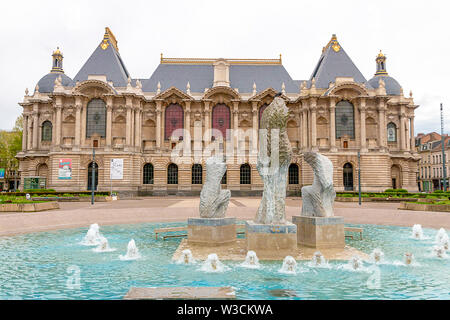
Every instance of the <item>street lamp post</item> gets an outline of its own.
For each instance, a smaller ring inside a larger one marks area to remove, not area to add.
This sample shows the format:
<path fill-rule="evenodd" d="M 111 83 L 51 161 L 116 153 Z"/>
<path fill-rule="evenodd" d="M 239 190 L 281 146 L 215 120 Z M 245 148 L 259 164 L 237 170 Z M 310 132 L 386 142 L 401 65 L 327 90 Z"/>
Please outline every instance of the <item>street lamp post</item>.
<path fill-rule="evenodd" d="M 358 186 L 359 200 L 359 204 L 361 207 L 361 177 L 360 160 L 360 154 L 359 150 L 357 154 L 358 158 Z"/>
<path fill-rule="evenodd" d="M 443 105 L 441 102 L 440 106 L 441 118 L 441 134 L 442 156 L 443 176 L 443 191 L 445 192 L 447 191 L 446 174 L 446 165 L 445 146 L 444 128 L 443 115 Z"/>
<path fill-rule="evenodd" d="M 92 168 L 91 185 L 91 204 L 94 205 L 94 200 L 95 196 L 94 192 L 95 184 L 95 148 L 93 148 L 93 157 Z"/>

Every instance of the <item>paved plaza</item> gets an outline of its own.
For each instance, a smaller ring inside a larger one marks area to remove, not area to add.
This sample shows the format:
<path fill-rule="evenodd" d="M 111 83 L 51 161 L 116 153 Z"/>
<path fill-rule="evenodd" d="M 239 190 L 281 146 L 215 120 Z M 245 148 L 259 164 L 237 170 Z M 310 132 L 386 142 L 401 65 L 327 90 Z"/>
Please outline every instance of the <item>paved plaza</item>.
<path fill-rule="evenodd" d="M 28 213 L 0 213 L 0 235 L 10 235 L 24 233 L 82 227 L 87 227 L 94 222 L 101 225 L 128 224 L 150 222 L 186 222 L 187 217 L 199 217 L 199 197 L 149 197 L 130 200 L 122 200 L 110 202 L 100 202 L 92 205 L 88 202 L 60 202 L 60 209 L 51 211 Z M 343 216 L 346 223 L 365 224 L 392 225 L 410 227 L 415 224 L 420 224 L 426 228 L 442 228 L 450 229 L 450 213 L 398 210 L 400 203 L 375 203 L 365 202 L 359 207 L 358 203 L 334 202 L 335 216 Z M 245 220 L 254 218 L 261 199 L 260 197 L 236 197 L 231 198 L 227 212 L 227 216 Z M 286 203 L 286 214 L 289 221 L 293 215 L 299 215 L 301 211 L 301 198 L 287 198 Z"/>

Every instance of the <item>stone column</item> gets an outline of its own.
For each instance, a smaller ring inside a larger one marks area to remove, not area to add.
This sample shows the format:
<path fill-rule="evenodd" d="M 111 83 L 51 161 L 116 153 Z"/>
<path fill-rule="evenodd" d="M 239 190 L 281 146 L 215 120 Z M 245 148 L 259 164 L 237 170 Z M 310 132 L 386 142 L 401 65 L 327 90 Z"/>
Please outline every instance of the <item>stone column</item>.
<path fill-rule="evenodd" d="M 191 131 L 191 124 L 190 117 L 191 111 L 190 109 L 191 101 L 186 101 L 185 104 L 185 108 L 184 113 L 185 117 L 184 122 L 184 132 L 183 139 L 185 152 L 189 154 L 191 153 L 191 138 L 192 140 Z"/>
<path fill-rule="evenodd" d="M 382 149 L 386 148 L 387 144 L 386 135 L 386 131 L 387 129 L 385 123 L 385 112 L 384 108 L 380 109 L 379 110 L 379 141 L 378 143 L 379 145 Z"/>
<path fill-rule="evenodd" d="M 206 146 L 211 140 L 211 125 L 210 114 L 211 112 L 209 106 L 210 108 L 210 101 L 204 101 L 204 110 L 205 126 L 203 136 L 204 134 L 204 139 Z M 226 139 L 226 137 L 222 137 L 224 138 L 225 141 Z"/>
<path fill-rule="evenodd" d="M 360 103 L 360 141 L 361 151 L 363 151 L 363 152 L 367 151 L 366 140 L 366 121 L 365 123 L 366 115 L 366 102 L 364 98 L 361 98 Z"/>
<path fill-rule="evenodd" d="M 405 120 L 405 138 L 406 150 L 409 151 L 410 149 L 410 131 L 409 127 L 410 123 L 410 119 L 409 116 L 406 116 L 404 122 Z"/>
<path fill-rule="evenodd" d="M 141 113 L 140 106 L 137 106 L 134 111 L 134 143 L 135 147 L 139 148 L 140 146 L 140 142 L 141 140 L 139 132 L 140 124 L 140 115 Z"/>
<path fill-rule="evenodd" d="M 308 148 L 308 110 L 304 105 L 304 108 L 302 112 L 303 115 L 302 116 L 303 126 L 302 124 L 303 130 L 302 139 L 303 143 L 303 147 L 304 149 Z"/>
<path fill-rule="evenodd" d="M 159 150 L 161 149 L 161 106 L 162 102 L 161 100 L 157 100 L 156 103 L 156 112 L 157 116 L 156 123 L 156 149 Z"/>
<path fill-rule="evenodd" d="M 82 106 L 81 101 L 81 97 L 77 96 L 75 98 L 75 108 L 76 112 L 75 123 L 75 149 L 79 149 L 80 148 L 81 128 L 81 110 Z"/>
<path fill-rule="evenodd" d="M 311 102 L 310 113 L 311 111 L 311 146 L 313 150 L 317 150 L 317 141 L 316 122 L 316 113 L 317 103 L 316 99 L 312 99 Z"/>
<path fill-rule="evenodd" d="M 85 146 L 86 142 L 86 124 L 87 112 L 87 108 L 86 99 L 82 99 L 81 122 L 81 147 Z"/>
<path fill-rule="evenodd" d="M 238 108 L 239 104 L 239 101 L 233 101 L 233 133 L 236 151 L 237 150 L 239 149 L 239 121 L 239 112 Z"/>
<path fill-rule="evenodd" d="M 329 134 L 330 140 L 330 145 L 332 153 L 337 151 L 336 144 L 336 135 L 335 120 L 335 116 L 336 102 L 334 98 L 331 98 L 330 101 L 330 136 Z"/>
<path fill-rule="evenodd" d="M 257 154 L 258 148 L 258 135 L 259 131 L 258 114 L 257 101 L 252 101 L 252 123 L 253 121 L 252 128 L 252 153 Z"/>
<path fill-rule="evenodd" d="M 38 105 L 34 103 L 32 115 L 33 119 L 33 142 L 32 147 L 34 150 L 38 149 L 38 126 L 39 128 L 38 121 Z"/>
<path fill-rule="evenodd" d="M 411 151 L 414 151 L 415 153 L 415 143 L 414 126 L 414 116 L 413 114 L 410 118 L 410 137 Z"/>
<path fill-rule="evenodd" d="M 406 149 L 406 144 L 405 137 L 406 139 L 405 132 L 405 123 L 404 119 L 405 119 L 404 107 L 402 105 L 400 113 L 400 135 L 399 133 L 400 141 L 400 150 L 403 151 Z"/>
<path fill-rule="evenodd" d="M 131 146 L 132 143 L 131 138 L 132 118 L 132 97 L 127 96 L 126 99 L 126 142 L 126 146 Z"/>
<path fill-rule="evenodd" d="M 107 102 L 106 109 L 107 107 L 106 122 L 106 148 L 111 150 L 112 146 L 112 117 L 113 101 L 113 97 L 109 96 L 107 98 Z"/>
<path fill-rule="evenodd" d="M 33 124 L 32 123 L 32 118 L 30 113 L 27 118 L 28 120 L 26 126 L 27 124 L 27 149 L 30 150 L 32 149 L 32 128 Z"/>
<path fill-rule="evenodd" d="M 23 117 L 22 128 L 23 126 L 22 141 L 22 151 L 25 151 L 27 148 L 27 143 L 28 125 L 28 116 L 24 114 Z"/>

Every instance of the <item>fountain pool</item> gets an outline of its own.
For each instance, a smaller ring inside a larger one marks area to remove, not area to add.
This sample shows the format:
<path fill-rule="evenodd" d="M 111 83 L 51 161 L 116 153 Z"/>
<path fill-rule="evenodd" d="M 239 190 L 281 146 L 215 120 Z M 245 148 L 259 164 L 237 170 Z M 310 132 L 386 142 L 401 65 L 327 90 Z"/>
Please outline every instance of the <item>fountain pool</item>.
<path fill-rule="evenodd" d="M 348 268 L 342 268 L 348 261 L 328 261 L 330 268 L 316 268 L 307 261 L 297 261 L 297 269 L 303 270 L 294 274 L 279 273 L 283 261 L 259 261 L 260 269 L 241 268 L 242 261 L 226 261 L 218 257 L 226 267 L 223 272 L 205 272 L 200 269 L 204 260 L 191 264 L 178 264 L 171 259 L 181 239 L 155 240 L 154 228 L 184 226 L 184 223 L 100 226 L 101 234 L 108 239 L 109 245 L 117 250 L 113 252 L 93 252 L 91 247 L 80 244 L 89 228 L 84 228 L 37 233 L 0 238 L 0 250 L 2 257 L 0 264 L 0 299 L 121 299 L 131 287 L 188 286 L 234 286 L 237 299 L 450 299 L 450 252 L 447 250 L 447 258 L 438 258 L 431 254 L 437 230 L 423 228 L 424 240 L 416 240 L 411 237 L 411 228 L 368 225 L 351 225 L 364 228 L 364 240 L 345 240 L 348 244 L 368 254 L 377 248 L 384 253 L 382 262 L 375 265 L 364 260 L 362 271 L 355 272 Z M 142 258 L 135 260 L 121 260 L 118 254 L 126 252 L 130 239 L 134 239 Z M 413 254 L 415 263 L 411 265 L 404 265 L 404 255 L 407 251 Z M 379 273 L 381 286 L 375 288 L 366 283 Z"/>

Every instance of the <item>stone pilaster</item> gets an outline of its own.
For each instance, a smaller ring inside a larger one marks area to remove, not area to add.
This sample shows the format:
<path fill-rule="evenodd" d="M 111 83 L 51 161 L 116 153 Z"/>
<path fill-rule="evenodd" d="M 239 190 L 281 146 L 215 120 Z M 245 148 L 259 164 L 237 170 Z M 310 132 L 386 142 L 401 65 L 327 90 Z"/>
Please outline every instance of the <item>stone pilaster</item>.
<path fill-rule="evenodd" d="M 22 128 L 23 126 L 22 139 L 22 151 L 25 151 L 27 148 L 27 141 L 28 127 L 27 123 L 28 119 L 28 116 L 24 114 L 23 115 L 23 123 Z"/>
<path fill-rule="evenodd" d="M 131 127 L 132 117 L 132 97 L 127 96 L 126 99 L 126 143 L 125 143 L 127 147 L 131 146 L 132 143 L 131 138 L 131 133 L 132 125 Z"/>
<path fill-rule="evenodd" d="M 107 111 L 106 118 L 106 149 L 111 151 L 112 147 L 112 117 L 113 101 L 113 97 L 108 96 L 110 97 L 107 97 L 107 103 L 106 107 Z"/>
<path fill-rule="evenodd" d="M 211 140 L 211 119 L 210 115 L 211 115 L 210 105 L 210 101 L 204 101 L 204 112 L 205 126 L 204 128 L 205 132 L 203 133 L 204 137 L 205 144 L 208 145 Z"/>
<path fill-rule="evenodd" d="M 134 144 L 137 149 L 140 148 L 141 137 L 140 136 L 140 129 L 141 125 L 140 121 L 141 115 L 141 110 L 140 106 L 136 106 L 134 110 Z"/>
<path fill-rule="evenodd" d="M 185 152 L 191 153 L 191 138 L 192 140 L 191 133 L 191 122 L 190 118 L 191 112 L 190 105 L 191 107 L 191 101 L 186 101 L 185 104 L 184 117 L 185 115 L 184 124 L 184 131 L 183 140 Z"/>
<path fill-rule="evenodd" d="M 402 105 L 400 112 L 400 132 L 399 136 L 400 140 L 400 150 L 402 151 L 406 150 L 406 141 L 405 128 L 405 115 L 404 108 Z"/>
<path fill-rule="evenodd" d="M 335 120 L 335 116 L 336 102 L 334 98 L 330 98 L 330 136 L 329 134 L 330 140 L 330 144 L 331 152 L 335 152 L 337 151 L 336 144 L 336 135 Z"/>
<path fill-rule="evenodd" d="M 81 101 L 81 97 L 77 96 L 75 98 L 75 108 L 76 112 L 75 123 L 75 146 L 74 146 L 76 150 L 79 150 L 80 146 L 81 138 L 81 112 L 82 106 Z"/>
<path fill-rule="evenodd" d="M 414 116 L 413 114 L 410 118 L 410 137 L 411 151 L 414 151 L 415 153 L 415 144 L 414 127 Z"/>
<path fill-rule="evenodd" d="M 365 122 L 366 116 L 366 102 L 364 98 L 361 98 L 360 103 L 360 109 L 359 107 L 360 113 L 360 144 L 361 150 L 362 152 L 366 152 L 368 151 L 367 147 L 366 138 L 366 120 Z"/>
<path fill-rule="evenodd" d="M 33 128 L 32 120 L 33 122 L 31 115 L 28 115 L 27 120 L 28 118 L 27 125 L 27 150 L 31 150 L 32 148 L 32 126 Z"/>
<path fill-rule="evenodd" d="M 312 99 L 311 102 L 310 110 L 311 116 L 311 144 L 312 150 L 318 151 L 317 143 L 317 139 L 316 122 L 317 102 L 317 100 L 316 99 Z"/>
<path fill-rule="evenodd" d="M 258 146 L 258 134 L 259 130 L 258 115 L 257 101 L 252 101 L 252 124 L 253 122 L 252 129 L 252 153 L 257 154 Z"/>
<path fill-rule="evenodd" d="M 379 127 L 378 142 L 378 146 L 379 144 L 381 150 L 385 150 L 387 145 L 386 133 L 387 127 L 386 129 L 385 118 L 385 108 L 384 103 L 381 99 L 378 104 L 379 120 Z"/>
<path fill-rule="evenodd" d="M 37 150 L 38 148 L 38 126 L 39 128 L 38 121 L 38 106 L 36 103 L 33 107 L 32 117 L 33 119 L 33 137 L 32 146 L 33 150 Z"/>
<path fill-rule="evenodd" d="M 161 100 L 157 100 L 156 103 L 156 113 L 157 117 L 156 122 L 156 148 L 159 152 L 161 149 L 161 124 L 162 102 Z"/>
<path fill-rule="evenodd" d="M 234 143 L 236 150 L 239 148 L 239 108 L 238 110 L 239 105 L 239 101 L 233 101 L 233 112 L 232 110 L 233 116 L 233 129 Z"/>

